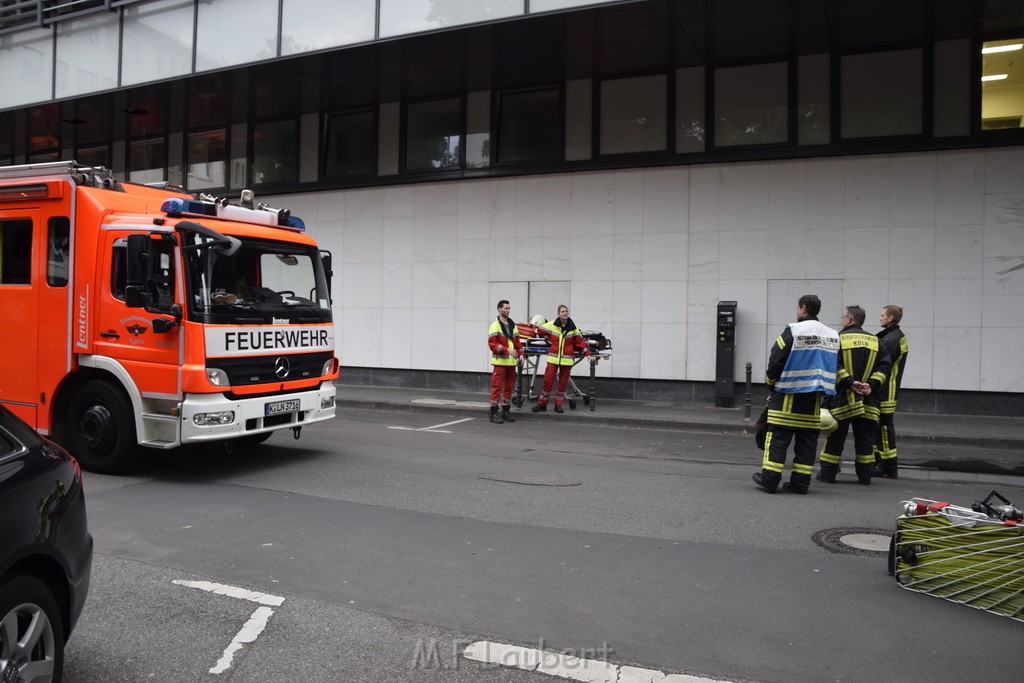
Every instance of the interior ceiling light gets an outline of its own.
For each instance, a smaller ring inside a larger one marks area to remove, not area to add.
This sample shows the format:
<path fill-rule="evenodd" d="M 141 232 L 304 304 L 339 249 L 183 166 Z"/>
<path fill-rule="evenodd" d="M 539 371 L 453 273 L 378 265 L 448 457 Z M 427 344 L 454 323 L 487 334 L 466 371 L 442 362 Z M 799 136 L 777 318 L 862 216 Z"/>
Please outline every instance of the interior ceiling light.
<path fill-rule="evenodd" d="M 992 81 L 1003 80 L 1007 78 L 1009 74 L 996 74 L 992 75 L 982 76 L 981 79 L 983 81 Z"/>
<path fill-rule="evenodd" d="M 1003 45 L 997 46 L 983 47 L 982 54 L 988 54 L 1013 51 L 1024 49 L 1024 43 L 1016 43 L 1014 44 Z"/>

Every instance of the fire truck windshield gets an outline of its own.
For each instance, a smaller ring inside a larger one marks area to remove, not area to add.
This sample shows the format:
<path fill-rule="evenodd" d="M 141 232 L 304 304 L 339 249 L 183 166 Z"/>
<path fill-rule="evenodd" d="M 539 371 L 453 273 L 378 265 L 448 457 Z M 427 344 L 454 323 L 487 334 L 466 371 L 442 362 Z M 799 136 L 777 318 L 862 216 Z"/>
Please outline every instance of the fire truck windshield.
<path fill-rule="evenodd" d="M 237 248 L 227 249 L 205 235 L 185 230 L 185 267 L 190 318 L 216 324 L 274 324 L 308 322 L 326 322 L 331 320 L 330 296 L 319 252 L 315 247 L 256 239 L 232 238 L 241 244 Z"/>

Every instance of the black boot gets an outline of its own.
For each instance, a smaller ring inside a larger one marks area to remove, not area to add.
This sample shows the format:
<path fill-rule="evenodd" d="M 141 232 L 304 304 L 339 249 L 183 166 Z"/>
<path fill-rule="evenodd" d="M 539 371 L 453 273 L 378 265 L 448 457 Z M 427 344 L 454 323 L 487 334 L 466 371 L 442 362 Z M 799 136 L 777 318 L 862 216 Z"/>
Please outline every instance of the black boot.
<path fill-rule="evenodd" d="M 778 480 L 774 480 L 765 475 L 763 472 L 756 472 L 752 478 L 754 483 L 767 492 L 774 494 L 778 487 Z"/>
<path fill-rule="evenodd" d="M 827 483 L 835 483 L 837 474 L 839 473 L 839 466 L 833 465 L 821 464 L 815 478 L 819 481 Z"/>
<path fill-rule="evenodd" d="M 876 465 L 873 475 L 877 477 L 896 479 L 898 478 L 898 467 L 896 458 L 888 458 L 890 459 L 879 460 Z"/>
<path fill-rule="evenodd" d="M 498 411 L 498 406 L 491 406 L 490 411 L 490 422 L 497 424 L 502 424 L 503 422 L 502 418 Z"/>
<path fill-rule="evenodd" d="M 545 412 L 547 405 L 542 403 L 538 403 L 530 409 L 531 411 L 536 413 L 539 412 Z"/>
<path fill-rule="evenodd" d="M 510 405 L 502 406 L 501 413 L 502 420 L 505 422 L 515 422 L 515 420 L 510 414 Z"/>

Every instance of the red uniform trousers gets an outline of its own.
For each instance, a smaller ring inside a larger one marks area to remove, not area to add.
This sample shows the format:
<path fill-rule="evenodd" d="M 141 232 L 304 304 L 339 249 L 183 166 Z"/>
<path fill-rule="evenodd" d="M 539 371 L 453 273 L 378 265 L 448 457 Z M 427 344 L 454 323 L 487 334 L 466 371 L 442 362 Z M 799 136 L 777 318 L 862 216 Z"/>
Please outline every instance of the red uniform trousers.
<path fill-rule="evenodd" d="M 511 397 L 515 386 L 516 378 L 516 365 L 493 365 L 492 369 L 490 403 L 491 406 L 511 406 Z"/>
<path fill-rule="evenodd" d="M 546 366 L 544 377 L 543 387 L 538 400 L 538 405 L 546 405 L 549 401 L 552 389 L 555 385 L 556 374 L 557 376 L 557 389 L 555 395 L 554 404 L 559 407 L 564 403 L 566 396 L 566 388 L 573 365 L 562 365 L 548 362 Z"/>

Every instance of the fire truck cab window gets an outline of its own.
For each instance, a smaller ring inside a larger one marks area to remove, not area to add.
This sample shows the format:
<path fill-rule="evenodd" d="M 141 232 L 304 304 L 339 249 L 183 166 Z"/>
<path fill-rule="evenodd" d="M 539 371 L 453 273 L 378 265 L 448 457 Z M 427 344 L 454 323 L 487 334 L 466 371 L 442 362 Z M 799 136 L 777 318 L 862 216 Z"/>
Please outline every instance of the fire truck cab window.
<path fill-rule="evenodd" d="M 15 219 L 17 220 L 0 221 L 0 285 L 27 285 L 31 283 L 32 228 L 32 222 L 27 219 Z"/>
<path fill-rule="evenodd" d="M 153 298 L 152 309 L 168 310 L 175 301 L 175 281 L 174 248 L 172 244 L 153 242 L 153 266 L 148 289 Z M 124 240 L 118 240 L 114 247 L 111 272 L 111 294 L 118 299 L 124 301 L 127 281 L 127 248 Z"/>
<path fill-rule="evenodd" d="M 54 217 L 48 221 L 47 284 L 53 287 L 66 287 L 68 283 L 68 267 L 69 261 L 68 254 L 69 246 L 70 224 L 68 217 Z"/>

